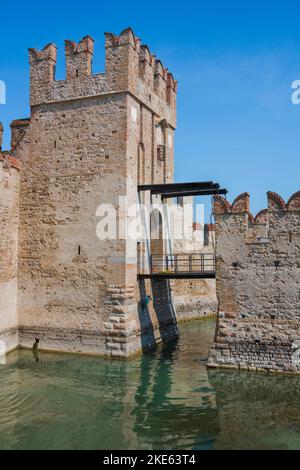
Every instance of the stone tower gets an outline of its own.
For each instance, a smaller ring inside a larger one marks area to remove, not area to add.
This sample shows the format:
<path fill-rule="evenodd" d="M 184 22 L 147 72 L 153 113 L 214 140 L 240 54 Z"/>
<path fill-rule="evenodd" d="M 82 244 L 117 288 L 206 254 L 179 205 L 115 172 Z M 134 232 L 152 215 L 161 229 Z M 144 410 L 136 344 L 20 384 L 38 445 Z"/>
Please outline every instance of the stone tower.
<path fill-rule="evenodd" d="M 140 295 L 137 280 L 137 242 L 124 239 L 99 239 L 96 232 L 99 219 L 98 206 L 106 204 L 118 209 L 120 196 L 126 196 L 128 205 L 138 200 L 137 184 L 173 182 L 173 146 L 176 121 L 176 97 L 177 85 L 172 76 L 128 28 L 118 36 L 106 33 L 106 73 L 92 74 L 93 39 L 87 35 L 78 44 L 65 40 L 66 66 L 66 80 L 55 81 L 56 46 L 50 43 L 41 51 L 30 49 L 30 120 L 18 121 L 13 126 L 13 155 L 21 160 L 18 283 L 17 306 L 20 344 L 29 347 L 37 336 L 42 348 L 125 356 L 150 344 L 154 337 L 175 334 L 174 319 L 164 311 L 160 320 L 152 310 L 149 321 L 144 321 L 139 311 Z M 126 218 L 126 214 L 117 212 L 117 228 Z M 168 290 L 161 288 L 160 295 L 168 295 Z"/>

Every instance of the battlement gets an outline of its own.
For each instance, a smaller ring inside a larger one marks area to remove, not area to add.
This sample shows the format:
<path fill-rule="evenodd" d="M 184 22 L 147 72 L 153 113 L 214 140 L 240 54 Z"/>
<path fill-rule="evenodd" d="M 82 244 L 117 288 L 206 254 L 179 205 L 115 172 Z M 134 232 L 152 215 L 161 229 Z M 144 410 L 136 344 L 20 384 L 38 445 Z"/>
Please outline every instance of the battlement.
<path fill-rule="evenodd" d="M 14 152 L 17 148 L 19 144 L 21 144 L 28 130 L 30 122 L 30 118 L 27 118 L 23 119 L 19 119 L 15 120 L 10 124 L 11 132 L 11 152 L 14 153 Z"/>
<path fill-rule="evenodd" d="M 231 205 L 226 199 L 219 195 L 214 196 L 214 203 L 213 208 L 214 214 L 218 216 L 218 215 L 228 213 L 249 213 L 250 203 L 250 197 L 249 193 L 245 192 L 236 197 L 236 198 Z"/>
<path fill-rule="evenodd" d="M 11 147 L 10 151 L 2 151 L 2 138 L 4 129 L 2 124 L 0 121 L 0 155 L 7 157 L 8 155 L 18 161 L 20 161 L 14 158 L 15 156 L 14 154 L 17 147 L 23 139 L 29 127 L 30 122 L 30 118 L 26 118 L 24 119 L 19 119 L 15 120 L 10 124 L 11 132 Z"/>
<path fill-rule="evenodd" d="M 239 234 L 246 237 L 246 241 L 251 243 L 264 242 L 271 239 L 275 239 L 277 234 L 287 231 L 297 231 L 296 227 L 300 220 L 300 190 L 292 195 L 286 203 L 281 196 L 273 192 L 267 192 L 268 204 L 268 208 L 261 210 L 254 218 L 250 211 L 250 197 L 248 193 L 244 193 L 238 196 L 231 205 L 224 197 L 218 195 L 214 197 L 214 208 L 213 208 L 217 223 L 217 227 L 222 226 L 221 230 L 224 230 L 224 223 L 228 226 L 229 231 L 237 229 Z"/>
<path fill-rule="evenodd" d="M 3 152 L 0 152 L 0 161 L 3 166 L 7 168 L 13 168 L 19 170 L 21 169 L 21 164 L 20 160 L 10 155 L 9 152 L 5 152 L 7 151 Z"/>
<path fill-rule="evenodd" d="M 250 211 L 250 195 L 246 192 L 241 194 L 230 204 L 226 199 L 219 195 L 214 196 L 214 205 L 213 209 L 216 216 L 228 213 L 228 214 L 247 213 L 250 219 L 255 223 L 261 223 L 265 221 L 267 214 L 271 211 L 300 211 L 300 191 L 295 192 L 289 199 L 286 204 L 281 196 L 274 192 L 269 191 L 267 194 L 268 204 L 268 209 L 264 209 L 257 214 L 254 218 Z"/>
<path fill-rule="evenodd" d="M 92 59 L 94 51 L 94 40 L 90 36 L 86 36 L 77 44 L 74 42 L 69 40 L 65 40 L 66 69 L 66 75 L 67 79 L 72 79 L 89 76 L 92 74 Z"/>
<path fill-rule="evenodd" d="M 31 106 L 47 103 L 93 96 L 109 93 L 124 92 L 128 91 L 153 108 L 164 106 L 175 113 L 177 84 L 173 76 L 151 52 L 147 45 L 141 45 L 140 39 L 135 36 L 131 28 L 127 28 L 118 35 L 111 33 L 105 33 L 105 73 L 93 74 L 92 67 L 92 61 L 94 50 L 94 40 L 89 36 L 85 36 L 78 44 L 70 40 L 65 40 L 66 72 L 66 80 L 55 81 L 55 69 L 57 58 L 57 47 L 50 42 L 40 51 L 36 49 L 29 49 L 31 101 Z"/>

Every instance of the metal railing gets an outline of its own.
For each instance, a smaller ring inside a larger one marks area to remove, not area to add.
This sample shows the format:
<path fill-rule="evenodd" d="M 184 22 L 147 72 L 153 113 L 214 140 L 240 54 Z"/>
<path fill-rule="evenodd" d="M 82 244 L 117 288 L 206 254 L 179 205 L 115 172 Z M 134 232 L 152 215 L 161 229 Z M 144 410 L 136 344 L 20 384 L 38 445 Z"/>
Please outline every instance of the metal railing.
<path fill-rule="evenodd" d="M 215 273 L 215 255 L 212 253 L 192 253 L 188 254 L 152 254 L 150 258 L 150 274 L 157 273 L 166 274 L 170 273 L 174 274 L 203 273 Z"/>

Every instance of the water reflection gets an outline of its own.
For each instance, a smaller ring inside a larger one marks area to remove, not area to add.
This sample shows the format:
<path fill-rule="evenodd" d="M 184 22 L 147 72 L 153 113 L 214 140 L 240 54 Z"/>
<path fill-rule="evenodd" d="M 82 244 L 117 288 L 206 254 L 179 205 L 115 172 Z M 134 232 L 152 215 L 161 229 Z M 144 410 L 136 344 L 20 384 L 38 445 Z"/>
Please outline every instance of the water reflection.
<path fill-rule="evenodd" d="M 208 378 L 216 393 L 220 427 L 221 431 L 215 442 L 215 448 L 228 449 L 234 448 L 245 449 L 300 449 L 300 376 L 285 376 L 213 370 L 208 372 Z"/>
<path fill-rule="evenodd" d="M 181 336 L 179 342 L 130 361 L 113 361 L 88 357 L 39 353 L 39 362 L 35 361 L 31 351 L 16 351 L 9 356 L 8 365 L 0 367 L 0 449 L 55 449 L 122 449 L 126 448 L 159 449 L 258 448 L 300 448 L 300 377 L 283 377 L 222 371 L 206 371 L 205 362 L 214 331 L 214 322 L 210 320 L 190 322 L 181 326 Z"/>
<path fill-rule="evenodd" d="M 214 392 L 209 385 L 205 369 L 200 372 L 199 360 L 186 357 L 187 351 L 180 351 L 176 343 L 156 355 L 155 361 L 144 356 L 141 361 L 140 381 L 135 394 L 135 405 L 132 410 L 132 414 L 135 418 L 133 430 L 138 438 L 138 447 L 145 448 L 161 449 L 190 448 L 210 448 L 218 431 L 217 409 L 215 403 Z M 182 361 L 183 355 L 187 361 Z"/>

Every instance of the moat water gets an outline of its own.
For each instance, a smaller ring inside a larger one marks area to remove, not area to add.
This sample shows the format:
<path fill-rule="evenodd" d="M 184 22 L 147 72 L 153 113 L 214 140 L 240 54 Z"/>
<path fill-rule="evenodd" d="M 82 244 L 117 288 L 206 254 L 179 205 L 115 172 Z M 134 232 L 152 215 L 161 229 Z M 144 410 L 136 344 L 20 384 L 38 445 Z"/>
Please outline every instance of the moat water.
<path fill-rule="evenodd" d="M 207 371 L 205 365 L 214 330 L 214 320 L 193 321 L 180 325 L 181 336 L 179 342 L 126 362 L 80 356 L 40 353 L 38 363 L 30 351 L 17 351 L 10 354 L 6 365 L 0 365 L 0 449 L 202 449 L 300 449 L 300 377 L 278 376 L 232 371 Z"/>

